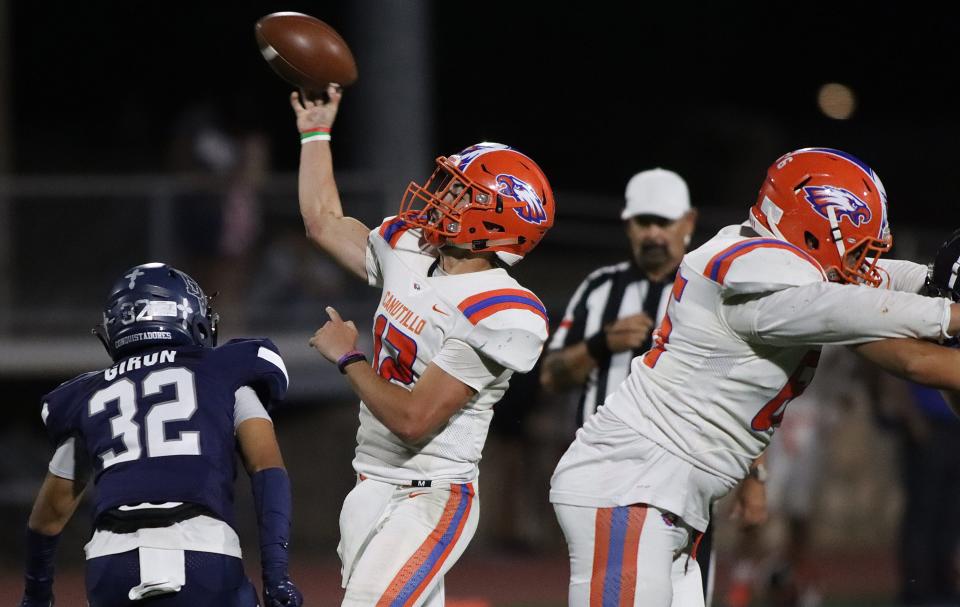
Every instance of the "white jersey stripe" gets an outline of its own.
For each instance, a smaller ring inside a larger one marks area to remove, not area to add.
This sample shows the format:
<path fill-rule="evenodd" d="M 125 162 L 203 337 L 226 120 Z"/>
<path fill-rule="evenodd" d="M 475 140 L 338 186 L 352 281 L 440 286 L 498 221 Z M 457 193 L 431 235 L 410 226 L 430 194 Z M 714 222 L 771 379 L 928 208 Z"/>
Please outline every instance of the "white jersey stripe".
<path fill-rule="evenodd" d="M 279 368 L 285 378 L 286 382 L 289 388 L 289 378 L 287 370 L 281 356 L 275 352 L 267 348 L 261 346 L 258 351 L 258 357 L 263 359 Z"/>

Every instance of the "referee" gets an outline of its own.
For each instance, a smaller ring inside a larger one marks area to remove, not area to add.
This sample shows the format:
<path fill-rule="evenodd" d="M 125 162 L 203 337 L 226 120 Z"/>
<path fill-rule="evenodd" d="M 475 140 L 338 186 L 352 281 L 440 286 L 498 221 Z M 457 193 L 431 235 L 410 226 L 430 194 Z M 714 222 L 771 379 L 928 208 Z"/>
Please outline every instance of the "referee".
<path fill-rule="evenodd" d="M 696 222 L 696 210 L 691 208 L 687 185 L 681 177 L 672 171 L 657 168 L 638 173 L 629 180 L 626 190 L 626 204 L 621 214 L 630 246 L 631 259 L 595 270 L 579 286 L 568 305 L 564 316 L 550 342 L 548 353 L 541 368 L 540 381 L 547 391 L 558 391 L 583 386 L 577 422 L 581 426 L 629 374 L 631 360 L 651 347 L 651 333 L 664 315 L 675 274 L 690 241 Z"/>

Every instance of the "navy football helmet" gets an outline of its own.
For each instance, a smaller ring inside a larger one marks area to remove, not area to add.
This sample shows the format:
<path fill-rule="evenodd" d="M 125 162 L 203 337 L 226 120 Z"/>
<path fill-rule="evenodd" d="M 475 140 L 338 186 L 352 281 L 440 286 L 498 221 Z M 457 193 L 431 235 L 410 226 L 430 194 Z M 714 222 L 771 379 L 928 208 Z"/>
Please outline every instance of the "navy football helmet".
<path fill-rule="evenodd" d="M 184 272 L 162 263 L 149 263 L 136 266 L 124 273 L 111 288 L 103 314 L 103 322 L 94 328 L 94 332 L 104 345 L 112 359 L 116 361 L 140 350 L 154 347 L 192 345 L 215 347 L 217 339 L 217 327 L 219 318 L 210 305 L 210 301 L 196 281 Z"/>

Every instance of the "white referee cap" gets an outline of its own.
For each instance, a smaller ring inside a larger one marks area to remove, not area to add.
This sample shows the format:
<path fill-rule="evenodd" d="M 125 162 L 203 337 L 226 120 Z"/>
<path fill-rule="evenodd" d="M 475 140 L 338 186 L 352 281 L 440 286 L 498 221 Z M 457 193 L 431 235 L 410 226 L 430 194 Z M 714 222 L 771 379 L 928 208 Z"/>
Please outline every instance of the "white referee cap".
<path fill-rule="evenodd" d="M 627 185 L 625 195 L 626 203 L 621 215 L 622 220 L 626 220 L 639 215 L 650 215 L 662 217 L 673 221 L 678 219 L 691 209 L 688 188 L 684 180 L 674 172 L 660 168 L 639 172 L 631 178 Z"/>

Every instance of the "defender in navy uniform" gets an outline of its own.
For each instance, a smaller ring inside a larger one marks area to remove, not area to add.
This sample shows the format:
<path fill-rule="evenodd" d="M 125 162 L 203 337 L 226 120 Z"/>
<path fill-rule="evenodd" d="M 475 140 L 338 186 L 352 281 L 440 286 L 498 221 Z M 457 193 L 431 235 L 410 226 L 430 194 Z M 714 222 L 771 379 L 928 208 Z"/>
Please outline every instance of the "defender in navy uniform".
<path fill-rule="evenodd" d="M 95 330 L 115 363 L 110 368 L 81 375 L 43 397 L 42 417 L 56 451 L 29 518 L 26 587 L 21 607 L 53 605 L 53 558 L 60 532 L 71 517 L 91 471 L 96 490 L 92 538 L 86 546 L 88 599 L 90 607 L 107 607 L 148 604 L 155 607 L 258 606 L 255 588 L 244 575 L 238 537 L 234 530 L 233 485 L 238 451 L 250 476 L 259 527 L 264 601 L 267 607 L 301 606 L 303 597 L 289 579 L 287 550 L 291 513 L 290 485 L 266 406 L 283 398 L 289 382 L 282 358 L 269 339 L 238 339 L 216 348 L 217 317 L 197 283 L 186 274 L 162 263 L 135 266 L 113 285 L 101 324 Z"/>

